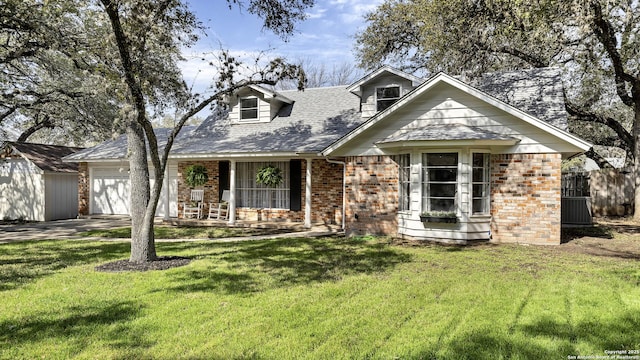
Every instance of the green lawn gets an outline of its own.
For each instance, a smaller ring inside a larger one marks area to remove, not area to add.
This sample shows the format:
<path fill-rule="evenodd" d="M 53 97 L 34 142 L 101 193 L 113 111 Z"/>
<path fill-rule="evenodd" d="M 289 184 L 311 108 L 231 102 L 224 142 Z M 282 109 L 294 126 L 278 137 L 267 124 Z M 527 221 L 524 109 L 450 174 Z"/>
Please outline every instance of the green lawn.
<path fill-rule="evenodd" d="M 0 357 L 4 359 L 64 358 L 167 359 L 522 359 L 566 359 L 571 355 L 604 355 L 605 350 L 640 350 L 640 264 L 637 258 L 619 255 L 588 255 L 553 247 L 505 245 L 484 245 L 461 248 L 437 246 L 411 247 L 388 245 L 384 239 L 345 239 L 340 237 L 317 239 L 289 239 L 235 243 L 157 243 L 158 254 L 192 257 L 190 265 L 169 270 L 137 273 L 96 273 L 95 266 L 128 256 L 129 244 L 121 242 L 53 241 L 0 244 Z"/>

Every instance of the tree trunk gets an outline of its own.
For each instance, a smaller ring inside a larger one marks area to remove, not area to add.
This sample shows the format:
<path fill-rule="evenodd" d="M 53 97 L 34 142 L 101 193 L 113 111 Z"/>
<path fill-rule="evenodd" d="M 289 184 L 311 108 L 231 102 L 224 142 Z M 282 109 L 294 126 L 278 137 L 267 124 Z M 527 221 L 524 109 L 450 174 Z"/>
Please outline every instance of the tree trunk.
<path fill-rule="evenodd" d="M 640 221 L 640 93 L 635 95 L 635 109 L 633 127 L 633 137 L 634 141 L 633 146 L 634 162 L 633 171 L 635 188 L 634 189 L 634 220 Z"/>
<path fill-rule="evenodd" d="M 134 120 L 130 120 L 127 129 L 127 135 L 129 154 L 130 176 L 130 211 L 132 224 L 131 235 L 131 249 L 130 262 L 143 262 L 152 261 L 156 259 L 153 228 L 153 213 L 149 217 L 147 210 L 150 198 L 150 187 L 149 172 L 144 132 L 141 125 Z"/>

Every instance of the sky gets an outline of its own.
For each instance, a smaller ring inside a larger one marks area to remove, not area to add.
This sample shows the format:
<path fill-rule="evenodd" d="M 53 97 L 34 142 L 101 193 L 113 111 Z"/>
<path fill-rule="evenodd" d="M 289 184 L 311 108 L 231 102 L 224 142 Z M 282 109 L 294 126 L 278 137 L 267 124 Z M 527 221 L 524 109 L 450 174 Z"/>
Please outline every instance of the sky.
<path fill-rule="evenodd" d="M 305 59 L 329 67 L 346 63 L 356 63 L 353 53 L 355 33 L 365 27 L 364 15 L 377 7 L 383 0 L 316 0 L 316 4 L 307 12 L 308 18 L 302 22 L 298 23 L 296 31 L 286 43 L 268 30 L 262 30 L 262 20 L 235 5 L 230 9 L 227 0 L 188 0 L 189 5 L 206 28 L 206 36 L 202 36 L 198 43 L 190 49 L 185 49 L 183 55 L 187 60 L 182 66 L 187 83 L 202 92 L 210 78 L 207 74 L 212 71 L 207 64 L 212 57 L 203 54 L 210 53 L 224 48 L 240 58 L 254 58 L 258 53 L 266 51 L 268 56 L 282 56 L 290 60 Z"/>

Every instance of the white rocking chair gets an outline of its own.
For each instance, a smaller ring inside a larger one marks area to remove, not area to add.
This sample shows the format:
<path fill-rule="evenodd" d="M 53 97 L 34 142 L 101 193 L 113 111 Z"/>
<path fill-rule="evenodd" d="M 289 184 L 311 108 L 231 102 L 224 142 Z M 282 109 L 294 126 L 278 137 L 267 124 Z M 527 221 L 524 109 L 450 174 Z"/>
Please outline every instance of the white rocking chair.
<path fill-rule="evenodd" d="M 199 220 L 202 216 L 202 204 L 204 197 L 204 190 L 191 190 L 190 201 L 183 203 L 183 218 L 187 219 L 194 216 Z"/>
<path fill-rule="evenodd" d="M 210 220 L 215 219 L 219 220 L 223 219 L 227 220 L 229 208 L 230 190 L 223 190 L 222 197 L 219 203 L 210 203 L 209 208 L 208 219 Z"/>

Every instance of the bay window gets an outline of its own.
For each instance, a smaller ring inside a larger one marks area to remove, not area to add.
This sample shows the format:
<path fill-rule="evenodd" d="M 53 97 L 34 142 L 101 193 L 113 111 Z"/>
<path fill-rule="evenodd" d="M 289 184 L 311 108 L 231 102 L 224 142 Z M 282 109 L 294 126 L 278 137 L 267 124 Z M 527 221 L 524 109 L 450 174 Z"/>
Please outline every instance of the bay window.
<path fill-rule="evenodd" d="M 424 153 L 422 156 L 422 212 L 438 211 L 451 212 L 456 212 L 456 199 L 458 183 L 458 153 Z"/>

